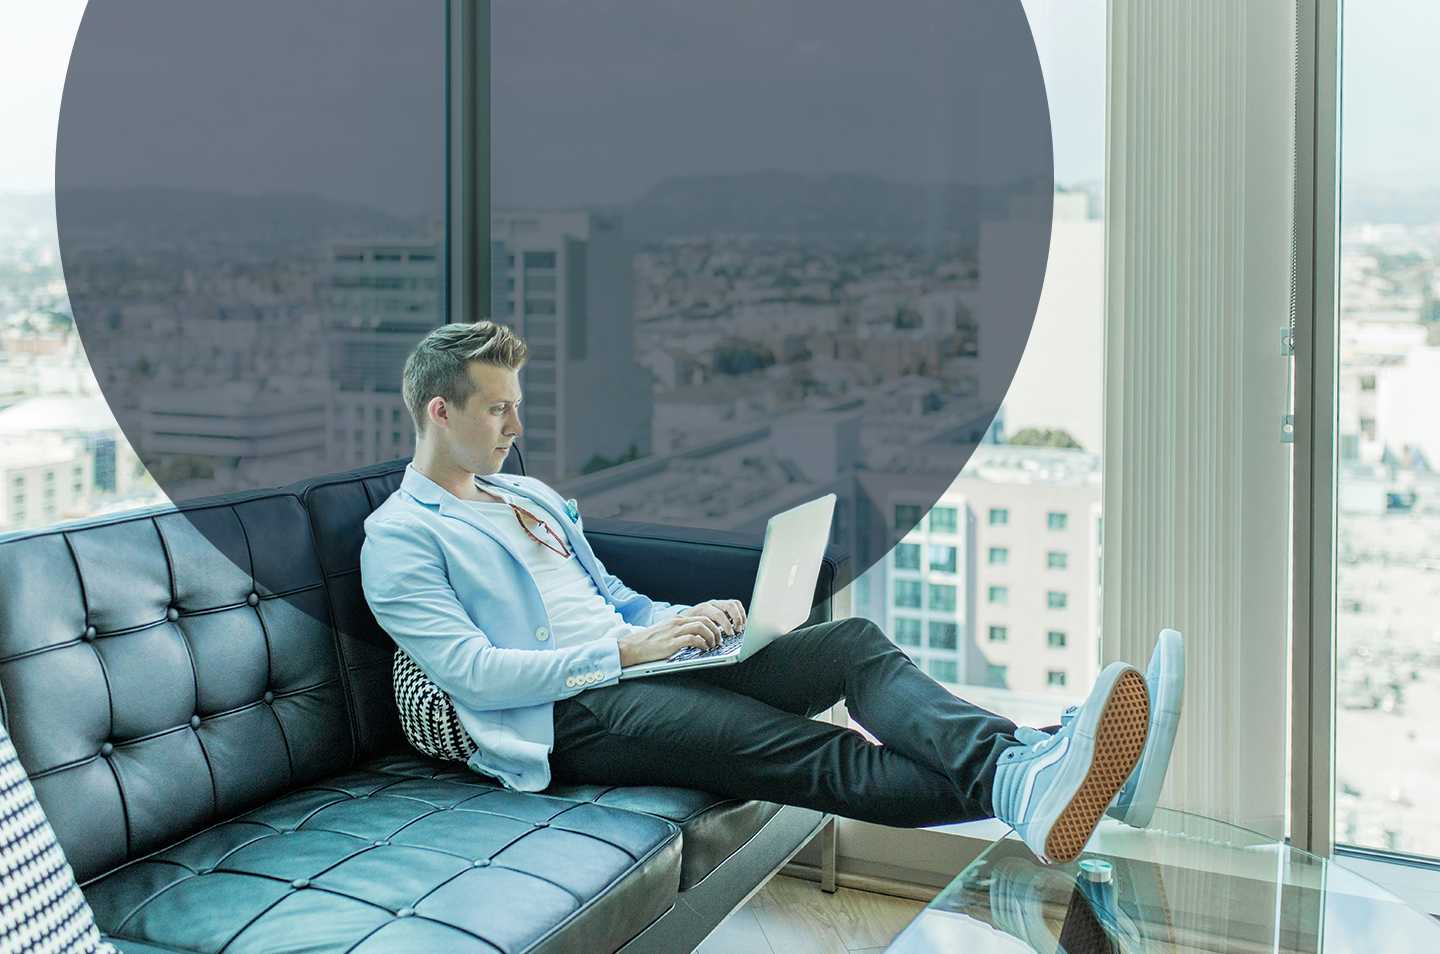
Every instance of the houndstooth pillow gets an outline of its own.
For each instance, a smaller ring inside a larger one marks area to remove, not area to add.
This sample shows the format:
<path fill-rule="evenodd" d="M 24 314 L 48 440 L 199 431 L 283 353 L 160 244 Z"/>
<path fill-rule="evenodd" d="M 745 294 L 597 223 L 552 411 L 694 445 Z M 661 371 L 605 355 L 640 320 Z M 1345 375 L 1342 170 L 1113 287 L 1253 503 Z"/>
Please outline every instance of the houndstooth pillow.
<path fill-rule="evenodd" d="M 114 947 L 102 941 L 90 908 L 75 881 L 73 873 L 42 810 L 6 731 L 0 726 L 0 890 L 0 954 L 69 954 L 73 952 L 115 952 Z"/>
<path fill-rule="evenodd" d="M 470 756 L 477 748 L 460 722 L 451 698 L 431 681 L 409 655 L 397 648 L 393 664 L 393 685 L 402 728 L 411 745 L 421 753 L 434 758 L 468 763 Z"/>

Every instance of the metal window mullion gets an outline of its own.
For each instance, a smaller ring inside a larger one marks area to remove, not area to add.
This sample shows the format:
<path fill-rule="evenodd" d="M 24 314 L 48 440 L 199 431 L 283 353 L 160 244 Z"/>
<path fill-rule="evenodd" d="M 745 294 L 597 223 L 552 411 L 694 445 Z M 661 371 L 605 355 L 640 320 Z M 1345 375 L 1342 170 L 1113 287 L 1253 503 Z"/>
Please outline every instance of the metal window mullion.
<path fill-rule="evenodd" d="M 1338 416 L 1338 224 L 1340 173 L 1341 0 L 1297 0 L 1296 223 L 1295 440 L 1293 486 L 1293 523 L 1291 807 L 1291 838 L 1296 847 L 1327 857 L 1334 847 L 1335 630 L 1337 485 L 1336 451 Z"/>
<path fill-rule="evenodd" d="M 470 322 L 489 315 L 490 307 L 489 178 L 489 0 L 447 0 L 446 149 L 447 237 L 445 322 Z"/>

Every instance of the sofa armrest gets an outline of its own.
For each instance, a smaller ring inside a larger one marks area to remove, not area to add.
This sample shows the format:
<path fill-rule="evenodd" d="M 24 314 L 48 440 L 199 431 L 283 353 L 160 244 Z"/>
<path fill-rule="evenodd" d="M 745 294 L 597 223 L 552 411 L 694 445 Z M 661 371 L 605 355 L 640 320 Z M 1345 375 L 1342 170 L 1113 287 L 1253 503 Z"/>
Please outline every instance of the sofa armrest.
<path fill-rule="evenodd" d="M 763 534 L 689 528 L 614 519 L 587 519 L 585 536 L 606 568 L 631 588 L 655 599 L 689 606 L 708 599 L 734 598 L 747 605 L 751 598 L 763 544 Z M 812 613 L 805 625 L 831 620 L 836 585 L 848 563 L 849 555 L 834 545 L 825 550 L 816 587 Z"/>

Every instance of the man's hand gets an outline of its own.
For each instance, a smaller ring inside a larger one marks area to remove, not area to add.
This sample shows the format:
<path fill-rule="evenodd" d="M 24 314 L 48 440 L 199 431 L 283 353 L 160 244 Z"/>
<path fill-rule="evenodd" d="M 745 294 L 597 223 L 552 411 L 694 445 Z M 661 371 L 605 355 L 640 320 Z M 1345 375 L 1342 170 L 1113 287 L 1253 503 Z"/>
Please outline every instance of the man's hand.
<path fill-rule="evenodd" d="M 721 633 L 727 636 L 739 632 L 744 628 L 746 620 L 745 610 L 740 601 L 731 599 L 704 601 L 676 615 L 687 617 L 702 617 L 712 620 L 719 628 Z"/>
<path fill-rule="evenodd" d="M 621 667 L 667 658 L 682 649 L 693 647 L 703 651 L 714 648 L 721 640 L 720 628 L 712 620 L 702 616 L 681 616 L 677 615 L 655 625 L 618 638 Z"/>

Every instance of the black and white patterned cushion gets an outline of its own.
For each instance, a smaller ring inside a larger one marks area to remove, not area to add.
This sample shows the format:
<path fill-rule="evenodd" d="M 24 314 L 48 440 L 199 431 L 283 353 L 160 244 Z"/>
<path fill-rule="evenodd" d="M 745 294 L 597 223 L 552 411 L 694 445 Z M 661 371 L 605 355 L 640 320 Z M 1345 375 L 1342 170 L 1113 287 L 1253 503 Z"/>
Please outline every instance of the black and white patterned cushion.
<path fill-rule="evenodd" d="M 0 726 L 0 954 L 57 954 L 73 952 L 106 952 L 114 954 L 114 947 L 102 941 L 90 908 L 75 881 L 73 873 L 38 802 L 6 730 Z"/>
<path fill-rule="evenodd" d="M 451 698 L 431 681 L 410 656 L 397 648 L 393 665 L 393 685 L 402 728 L 411 745 L 422 754 L 438 759 L 466 762 L 477 747 L 460 722 Z"/>

